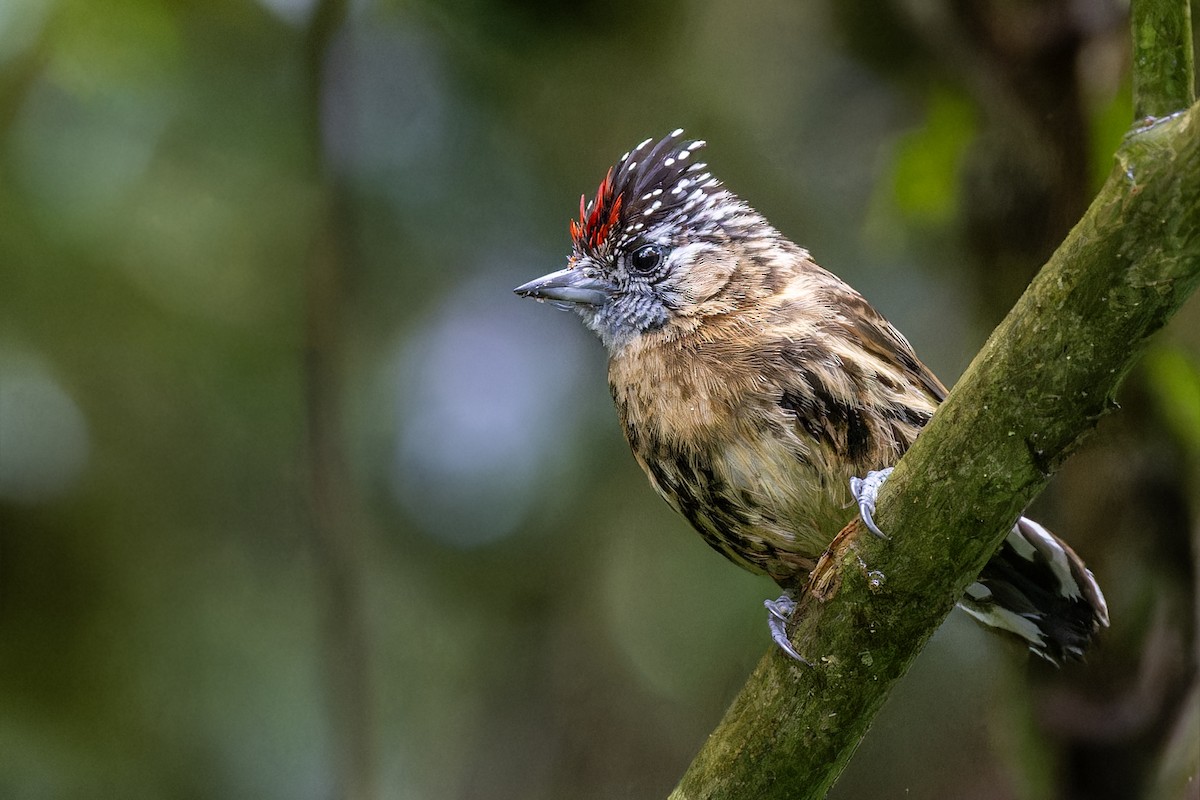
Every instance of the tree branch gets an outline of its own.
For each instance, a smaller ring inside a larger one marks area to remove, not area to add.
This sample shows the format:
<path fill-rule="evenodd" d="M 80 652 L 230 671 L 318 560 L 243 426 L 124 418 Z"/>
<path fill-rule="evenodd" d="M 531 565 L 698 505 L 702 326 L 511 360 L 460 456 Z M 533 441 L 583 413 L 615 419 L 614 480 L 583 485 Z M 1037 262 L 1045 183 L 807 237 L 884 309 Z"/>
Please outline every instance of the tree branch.
<path fill-rule="evenodd" d="M 1132 21 L 1134 118 L 1139 119 L 1165 116 L 1191 106 L 1195 99 L 1192 32 L 1189 0 L 1134 0 L 1131 7 Z"/>
<path fill-rule="evenodd" d="M 1102 415 L 1116 408 L 1114 393 L 1152 333 L 1163 326 L 1200 280 L 1200 105 L 1131 133 L 1117 154 L 1115 169 L 1090 208 L 989 340 L 882 490 L 877 520 L 893 537 L 886 543 L 862 536 L 857 522 L 844 529 L 815 570 L 796 615 L 792 642 L 815 666 L 802 666 L 773 651 L 765 656 L 673 793 L 673 800 L 704 798 L 821 798 L 837 778 L 893 686 L 1000 544 L 1013 522 Z"/>

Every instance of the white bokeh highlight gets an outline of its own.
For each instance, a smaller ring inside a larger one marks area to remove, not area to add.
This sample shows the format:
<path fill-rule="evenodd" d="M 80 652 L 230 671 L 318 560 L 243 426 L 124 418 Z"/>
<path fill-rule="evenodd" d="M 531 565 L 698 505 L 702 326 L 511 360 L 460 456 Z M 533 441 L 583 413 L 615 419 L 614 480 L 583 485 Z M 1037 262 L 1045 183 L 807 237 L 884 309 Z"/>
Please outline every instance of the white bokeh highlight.
<path fill-rule="evenodd" d="M 440 310 L 402 345 L 394 361 L 397 419 L 392 486 L 395 498 L 429 536 L 459 546 L 481 545 L 510 535 L 547 495 L 569 453 L 581 413 L 577 390 L 585 336 L 560 334 L 565 329 L 551 309 L 536 309 L 512 296 L 509 284 L 489 277 L 449 295 Z"/>
<path fill-rule="evenodd" d="M 76 402 L 41 360 L 31 357 L 16 358 L 0 356 L 0 502 L 11 502 L 21 505 L 34 505 L 59 498 L 71 491 L 78 482 L 88 461 L 89 437 L 86 419 Z"/>

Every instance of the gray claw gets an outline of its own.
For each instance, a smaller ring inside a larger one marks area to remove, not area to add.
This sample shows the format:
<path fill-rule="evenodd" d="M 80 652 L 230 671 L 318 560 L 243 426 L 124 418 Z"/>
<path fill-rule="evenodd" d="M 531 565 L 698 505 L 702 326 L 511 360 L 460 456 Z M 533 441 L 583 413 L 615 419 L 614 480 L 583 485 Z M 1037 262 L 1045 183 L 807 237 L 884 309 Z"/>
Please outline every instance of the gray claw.
<path fill-rule="evenodd" d="M 864 478 L 852 477 L 850 481 L 851 493 L 858 505 L 861 517 L 868 530 L 879 538 L 886 539 L 890 538 L 876 525 L 873 519 L 878 492 L 894 468 L 889 467 L 884 469 L 869 471 Z"/>
<path fill-rule="evenodd" d="M 792 658 L 808 666 L 812 666 L 810 662 L 797 652 L 792 645 L 787 634 L 787 625 L 791 615 L 797 605 L 789 595 L 785 594 L 773 601 L 769 599 L 763 602 L 769 613 L 768 620 L 768 626 L 773 640 L 779 648 Z"/>

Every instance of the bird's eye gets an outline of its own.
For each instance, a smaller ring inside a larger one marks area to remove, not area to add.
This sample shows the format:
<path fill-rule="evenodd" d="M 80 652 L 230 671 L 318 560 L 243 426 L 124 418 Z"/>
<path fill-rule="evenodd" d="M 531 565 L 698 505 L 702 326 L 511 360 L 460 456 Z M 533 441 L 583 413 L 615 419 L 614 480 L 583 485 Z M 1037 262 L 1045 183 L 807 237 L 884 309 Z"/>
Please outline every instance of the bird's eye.
<path fill-rule="evenodd" d="M 631 271 L 636 274 L 647 275 L 659 267 L 663 260 L 665 252 L 663 246 L 651 244 L 640 247 L 632 253 L 629 262 Z"/>

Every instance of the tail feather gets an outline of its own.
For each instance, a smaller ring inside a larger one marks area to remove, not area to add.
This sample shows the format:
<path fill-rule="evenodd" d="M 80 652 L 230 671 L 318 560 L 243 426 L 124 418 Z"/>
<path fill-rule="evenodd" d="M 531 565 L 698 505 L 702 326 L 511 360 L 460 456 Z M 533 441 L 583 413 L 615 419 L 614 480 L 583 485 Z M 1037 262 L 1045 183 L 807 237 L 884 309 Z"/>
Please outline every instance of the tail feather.
<path fill-rule="evenodd" d="M 983 570 L 978 581 L 970 586 L 958 605 L 983 624 L 1014 634 L 1024 640 L 1034 653 L 1058 665 L 1068 659 L 1080 659 L 1097 631 L 1109 624 L 1107 606 L 1102 592 L 1091 572 L 1069 546 L 1035 521 L 1022 517 L 1006 538 L 1001 548 Z"/>

